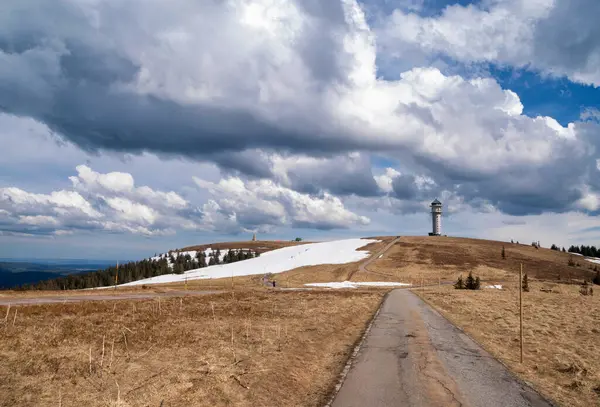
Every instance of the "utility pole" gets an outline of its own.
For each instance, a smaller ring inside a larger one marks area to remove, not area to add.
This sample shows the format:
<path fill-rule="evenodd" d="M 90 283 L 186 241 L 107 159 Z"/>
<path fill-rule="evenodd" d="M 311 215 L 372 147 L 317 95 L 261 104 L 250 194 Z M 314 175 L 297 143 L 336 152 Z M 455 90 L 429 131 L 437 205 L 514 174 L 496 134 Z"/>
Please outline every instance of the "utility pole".
<path fill-rule="evenodd" d="M 523 315 L 522 296 L 522 292 L 523 266 L 521 262 L 520 266 L 519 283 L 519 308 L 520 330 L 520 363 L 523 363 Z"/>

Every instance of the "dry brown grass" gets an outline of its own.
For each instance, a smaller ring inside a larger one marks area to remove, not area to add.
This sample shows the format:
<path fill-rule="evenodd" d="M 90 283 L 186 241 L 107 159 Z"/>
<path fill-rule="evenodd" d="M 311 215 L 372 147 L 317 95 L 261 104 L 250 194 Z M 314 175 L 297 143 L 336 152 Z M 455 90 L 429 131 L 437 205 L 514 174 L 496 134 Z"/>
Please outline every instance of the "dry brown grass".
<path fill-rule="evenodd" d="M 259 406 L 315 406 L 323 404 L 355 343 L 381 301 L 383 292 L 354 291 L 350 292 L 236 292 L 234 300 L 230 293 L 209 296 L 140 301 L 92 302 L 12 307 L 5 322 L 6 306 L 0 311 L 0 406 Z M 13 325 L 14 312 L 19 311 Z"/>
<path fill-rule="evenodd" d="M 543 282 L 530 283 L 531 292 L 523 293 L 524 313 L 524 365 L 519 362 L 518 277 L 502 290 L 454 290 L 452 286 L 414 291 L 438 309 L 449 319 L 468 333 L 491 353 L 502 361 L 521 377 L 535 386 L 540 392 L 564 406 L 585 407 L 600 406 L 600 287 L 596 286 L 598 292 L 593 297 L 579 295 L 578 286 Z M 541 292 L 542 287 L 550 288 L 555 292 Z"/>
<path fill-rule="evenodd" d="M 436 283 L 440 278 L 442 281 L 455 280 L 461 273 L 464 277 L 470 270 L 483 279 L 502 280 L 511 278 L 518 272 L 521 262 L 531 277 L 543 280 L 566 282 L 583 278 L 592 279 L 593 271 L 589 269 L 592 264 L 574 255 L 574 260 L 582 265 L 579 267 L 568 267 L 569 254 L 543 248 L 537 249 L 529 245 L 508 243 L 496 241 L 450 237 L 402 237 L 400 242 L 396 244 L 381 258 L 370 265 L 369 270 L 388 275 L 391 279 L 419 284 L 422 278 L 426 284 Z M 506 258 L 502 260 L 501 251 L 504 245 Z"/>

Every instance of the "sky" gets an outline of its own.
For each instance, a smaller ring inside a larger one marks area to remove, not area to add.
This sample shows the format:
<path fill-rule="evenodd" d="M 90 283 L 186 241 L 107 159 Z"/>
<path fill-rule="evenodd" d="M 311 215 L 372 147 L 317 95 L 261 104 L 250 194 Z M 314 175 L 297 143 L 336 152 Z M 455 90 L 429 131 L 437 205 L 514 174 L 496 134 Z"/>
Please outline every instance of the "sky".
<path fill-rule="evenodd" d="M 428 206 L 436 197 L 444 203 L 443 234 L 552 245 L 600 244 L 600 58 L 600 3 L 596 0 L 480 0 L 475 2 L 434 0 L 234 0 L 212 1 L 172 0 L 3 0 L 0 11 L 0 257 L 131 259 L 195 244 L 252 238 L 324 240 L 385 235 L 425 235 L 432 229 Z"/>

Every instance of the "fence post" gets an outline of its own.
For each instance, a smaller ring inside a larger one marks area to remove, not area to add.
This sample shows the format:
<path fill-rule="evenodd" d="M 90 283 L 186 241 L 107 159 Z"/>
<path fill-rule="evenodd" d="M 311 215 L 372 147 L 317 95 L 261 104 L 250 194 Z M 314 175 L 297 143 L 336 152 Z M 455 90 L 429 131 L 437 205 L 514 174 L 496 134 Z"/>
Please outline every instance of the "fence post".
<path fill-rule="evenodd" d="M 519 283 L 519 308 L 520 330 L 520 363 L 523 363 L 523 316 L 522 293 L 522 286 L 523 270 L 523 266 L 521 262 L 520 266 Z"/>

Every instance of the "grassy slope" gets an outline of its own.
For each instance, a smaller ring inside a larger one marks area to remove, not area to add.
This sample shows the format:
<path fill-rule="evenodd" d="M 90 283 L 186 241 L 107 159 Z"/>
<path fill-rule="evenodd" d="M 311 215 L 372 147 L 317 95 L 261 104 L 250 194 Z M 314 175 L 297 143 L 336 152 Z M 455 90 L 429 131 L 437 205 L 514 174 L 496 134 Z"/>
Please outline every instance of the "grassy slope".
<path fill-rule="evenodd" d="M 0 406 L 159 406 L 163 400 L 165 406 L 318 406 L 323 404 L 355 343 L 381 301 L 382 292 L 237 292 L 234 299 L 230 294 L 145 301 L 97 302 L 20 307 L 13 326 L 15 307 L 11 309 L 6 325 L 3 310 L 0 328 Z"/>
<path fill-rule="evenodd" d="M 530 277 L 552 281 L 573 281 L 593 277 L 594 272 L 588 268 L 595 266 L 577 256 L 573 256 L 574 261 L 581 263 L 581 267 L 568 267 L 569 254 L 543 248 L 537 249 L 529 245 L 521 245 L 495 241 L 449 237 L 403 237 L 383 258 L 376 261 L 370 266 L 370 270 L 389 276 L 388 279 L 418 283 L 423 279 L 425 283 L 433 283 L 442 280 L 455 280 L 460 274 L 464 276 L 471 270 L 482 278 L 499 280 L 510 279 L 517 273 L 521 263 Z M 504 245 L 506 258 L 502 260 L 501 251 Z"/>

